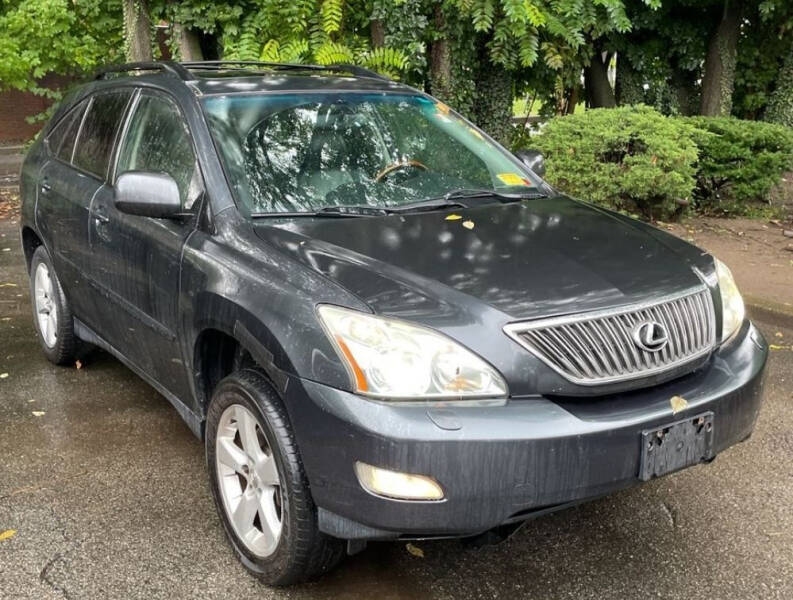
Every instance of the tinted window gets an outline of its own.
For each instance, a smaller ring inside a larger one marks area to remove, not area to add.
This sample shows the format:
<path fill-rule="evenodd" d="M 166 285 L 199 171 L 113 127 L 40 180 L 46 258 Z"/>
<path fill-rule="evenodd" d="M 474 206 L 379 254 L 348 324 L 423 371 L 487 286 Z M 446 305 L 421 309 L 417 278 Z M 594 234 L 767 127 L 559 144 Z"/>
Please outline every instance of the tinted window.
<path fill-rule="evenodd" d="M 60 159 L 70 163 L 75 141 L 87 102 L 83 102 L 67 114 L 56 126 L 48 137 L 48 143 L 50 151 Z"/>
<path fill-rule="evenodd" d="M 115 136 L 131 93 L 128 89 L 114 92 L 104 93 L 94 96 L 80 132 L 73 163 L 77 166 L 100 177 L 104 177 L 109 163 Z"/>
<path fill-rule="evenodd" d="M 187 125 L 180 111 L 172 101 L 159 96 L 144 94 L 140 99 L 119 153 L 117 175 L 130 171 L 141 171 L 165 173 L 173 177 L 179 189 L 183 205 L 189 209 L 200 192 L 200 178 Z"/>

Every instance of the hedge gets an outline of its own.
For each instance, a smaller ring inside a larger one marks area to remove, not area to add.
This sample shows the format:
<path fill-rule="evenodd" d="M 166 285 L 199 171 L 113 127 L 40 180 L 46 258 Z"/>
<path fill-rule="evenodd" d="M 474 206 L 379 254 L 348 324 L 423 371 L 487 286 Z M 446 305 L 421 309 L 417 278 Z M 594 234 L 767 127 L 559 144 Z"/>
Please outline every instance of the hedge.
<path fill-rule="evenodd" d="M 691 205 L 704 212 L 740 213 L 748 210 L 752 202 L 765 199 L 772 187 L 779 183 L 784 172 L 793 167 L 793 129 L 767 123 L 726 118 L 694 117 L 667 117 L 646 105 L 595 110 L 551 119 L 538 135 L 529 138 L 527 133 L 517 138 L 516 147 L 531 147 L 542 151 L 546 159 L 548 181 L 570 195 L 650 219 L 672 219 Z"/>
<path fill-rule="evenodd" d="M 695 126 L 695 140 L 700 150 L 695 197 L 699 209 L 706 212 L 744 213 L 753 202 L 764 201 L 773 187 L 779 183 L 783 175 L 793 164 L 793 129 L 770 123 L 721 117 L 693 117 L 685 120 Z"/>

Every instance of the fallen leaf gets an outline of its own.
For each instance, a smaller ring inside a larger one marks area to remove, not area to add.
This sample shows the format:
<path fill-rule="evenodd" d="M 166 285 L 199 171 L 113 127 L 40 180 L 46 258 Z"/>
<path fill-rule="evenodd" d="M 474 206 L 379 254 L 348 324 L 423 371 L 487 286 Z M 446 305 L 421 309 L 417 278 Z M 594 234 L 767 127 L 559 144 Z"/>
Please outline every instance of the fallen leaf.
<path fill-rule="evenodd" d="M 33 416 L 40 417 L 45 415 L 46 414 L 45 411 L 32 411 Z"/>
<path fill-rule="evenodd" d="M 775 332 L 775 337 L 781 338 L 784 337 L 782 332 Z"/>
<path fill-rule="evenodd" d="M 473 221 L 469 220 L 462 222 L 462 226 L 469 230 L 473 229 L 475 225 Z"/>
<path fill-rule="evenodd" d="M 18 285 L 14 283 L 9 282 L 5 282 L 5 283 L 0 284 L 0 288 L 7 287 L 18 287 Z"/>
<path fill-rule="evenodd" d="M 11 248 L 3 248 L 2 251 L 5 252 L 10 252 Z"/>
<path fill-rule="evenodd" d="M 688 403 L 683 397 L 679 396 L 673 396 L 670 400 L 670 406 L 671 404 L 673 414 L 676 414 L 681 411 L 688 407 Z"/>
<path fill-rule="evenodd" d="M 5 373 L 0 373 L 0 379 L 3 379 L 8 378 L 9 374 L 7 372 Z"/>
<path fill-rule="evenodd" d="M 780 350 L 790 350 L 791 346 L 778 345 L 774 344 L 770 344 L 769 347 L 770 350 L 775 350 L 773 351 Z"/>
<path fill-rule="evenodd" d="M 451 214 L 447 216 L 446 215 L 445 220 L 450 221 L 462 219 L 462 216 L 461 216 L 457 214 Z"/>
<path fill-rule="evenodd" d="M 407 543 L 406 546 L 407 551 L 412 555 L 419 558 L 424 558 L 424 551 L 420 548 L 416 546 L 411 543 Z"/>
<path fill-rule="evenodd" d="M 77 370 L 78 368 L 78 370 L 82 368 L 82 362 L 78 359 L 77 361 L 76 359 L 75 366 Z"/>
<path fill-rule="evenodd" d="M 16 530 L 12 530 L 11 529 L 0 532 L 0 541 L 4 541 L 9 539 L 15 536 L 17 532 Z"/>

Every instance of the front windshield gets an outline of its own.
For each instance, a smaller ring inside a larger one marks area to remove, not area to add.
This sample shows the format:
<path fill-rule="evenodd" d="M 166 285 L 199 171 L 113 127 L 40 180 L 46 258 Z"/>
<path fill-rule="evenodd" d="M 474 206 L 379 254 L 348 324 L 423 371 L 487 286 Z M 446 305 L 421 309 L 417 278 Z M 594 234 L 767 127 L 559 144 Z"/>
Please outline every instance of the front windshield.
<path fill-rule="evenodd" d="M 292 93 L 207 97 L 204 104 L 211 130 L 238 200 L 249 213 L 309 213 L 335 206 L 365 206 L 387 208 L 442 197 L 450 191 L 462 189 L 484 189 L 510 194 L 528 193 L 540 183 L 519 162 L 442 104 L 420 95 L 377 93 Z"/>

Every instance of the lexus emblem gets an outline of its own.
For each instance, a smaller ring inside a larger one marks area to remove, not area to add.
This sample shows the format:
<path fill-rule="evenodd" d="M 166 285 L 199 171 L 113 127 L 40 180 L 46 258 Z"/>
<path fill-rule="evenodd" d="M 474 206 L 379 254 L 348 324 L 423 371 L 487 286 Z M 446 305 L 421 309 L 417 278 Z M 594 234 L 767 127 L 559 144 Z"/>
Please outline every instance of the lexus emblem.
<path fill-rule="evenodd" d="M 668 343 L 668 335 L 664 326 L 660 323 L 656 321 L 645 321 L 636 325 L 632 332 L 632 338 L 637 347 L 648 352 L 657 352 L 663 349 Z"/>

